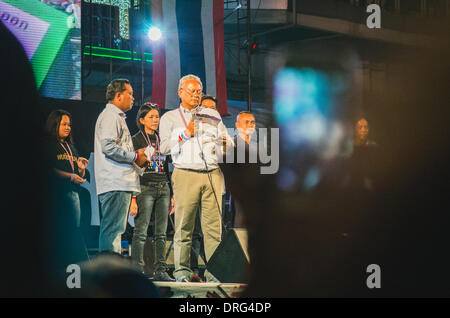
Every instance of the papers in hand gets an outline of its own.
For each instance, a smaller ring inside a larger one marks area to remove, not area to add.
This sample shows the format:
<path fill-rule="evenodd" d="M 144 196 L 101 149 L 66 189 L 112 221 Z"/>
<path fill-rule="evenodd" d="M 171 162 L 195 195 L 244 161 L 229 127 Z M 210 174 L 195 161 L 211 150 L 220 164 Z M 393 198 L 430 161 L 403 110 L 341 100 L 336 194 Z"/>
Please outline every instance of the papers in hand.
<path fill-rule="evenodd" d="M 155 148 L 151 146 L 149 146 L 145 149 L 144 153 L 148 159 L 149 162 L 150 160 L 150 159 L 153 155 L 155 151 Z"/>
<path fill-rule="evenodd" d="M 150 159 L 153 155 L 155 151 L 155 148 L 151 146 L 149 146 L 144 150 L 144 154 L 146 155 L 148 161 L 150 161 Z M 146 170 L 146 167 L 141 168 L 134 162 L 133 161 L 133 165 L 136 170 L 141 177 L 143 175 L 145 170 Z"/>
<path fill-rule="evenodd" d="M 203 123 L 208 124 L 214 127 L 217 127 L 222 120 L 220 114 L 215 110 L 208 108 L 200 107 L 196 109 L 196 110 L 192 115 L 192 120 L 195 121 L 199 121 Z"/>

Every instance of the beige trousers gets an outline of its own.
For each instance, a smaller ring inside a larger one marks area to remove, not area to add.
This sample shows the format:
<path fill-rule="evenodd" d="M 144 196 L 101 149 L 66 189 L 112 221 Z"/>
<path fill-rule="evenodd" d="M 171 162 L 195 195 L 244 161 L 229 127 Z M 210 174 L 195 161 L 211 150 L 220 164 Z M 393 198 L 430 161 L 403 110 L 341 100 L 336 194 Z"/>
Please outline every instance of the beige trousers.
<path fill-rule="evenodd" d="M 174 257 L 174 261 L 175 269 L 173 274 L 175 278 L 192 275 L 192 271 L 190 268 L 190 256 L 195 219 L 199 206 L 201 207 L 201 226 L 203 234 L 206 260 L 208 261 L 220 243 L 221 239 L 221 211 L 218 210 L 217 203 L 207 173 L 202 173 L 184 170 L 175 168 L 172 177 L 172 183 L 174 195 L 175 211 Z M 210 172 L 212 182 L 220 209 L 222 209 L 222 197 L 223 177 L 219 169 Z M 206 279 L 211 277 L 209 273 L 205 272 Z"/>

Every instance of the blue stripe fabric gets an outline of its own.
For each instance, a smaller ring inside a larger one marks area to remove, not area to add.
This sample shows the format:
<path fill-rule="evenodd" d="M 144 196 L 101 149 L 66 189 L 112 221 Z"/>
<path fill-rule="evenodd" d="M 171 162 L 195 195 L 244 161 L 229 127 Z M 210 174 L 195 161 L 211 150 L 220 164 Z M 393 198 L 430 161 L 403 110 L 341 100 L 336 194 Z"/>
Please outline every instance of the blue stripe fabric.
<path fill-rule="evenodd" d="M 193 74 L 199 77 L 203 84 L 203 92 L 206 92 L 207 87 L 205 71 L 205 63 L 203 41 L 203 36 L 201 14 L 202 0 L 177 0 L 176 5 L 176 12 L 180 53 L 181 77 L 188 74 Z"/>

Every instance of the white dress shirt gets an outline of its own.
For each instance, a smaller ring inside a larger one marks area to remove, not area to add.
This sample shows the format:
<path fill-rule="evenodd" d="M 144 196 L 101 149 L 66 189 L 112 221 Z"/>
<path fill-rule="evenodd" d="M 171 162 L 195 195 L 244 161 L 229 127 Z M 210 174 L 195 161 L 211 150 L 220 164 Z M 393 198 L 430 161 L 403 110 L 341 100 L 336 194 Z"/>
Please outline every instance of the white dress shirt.
<path fill-rule="evenodd" d="M 95 129 L 94 152 L 94 164 L 97 195 L 107 192 L 114 191 L 125 191 L 140 192 L 139 174 L 133 165 L 136 155 L 132 142 L 131 136 L 125 120 L 126 116 L 125 113 L 113 104 L 107 104 L 105 108 L 99 116 L 96 123 Z"/>
<path fill-rule="evenodd" d="M 222 136 L 223 125 L 222 120 L 217 127 L 207 124 L 197 123 L 195 135 L 187 140 L 180 140 L 180 135 L 185 129 L 192 117 L 192 113 L 181 105 L 180 107 L 166 113 L 161 117 L 160 126 L 160 134 L 161 142 L 160 149 L 163 154 L 171 154 L 173 163 L 176 168 L 196 170 L 212 170 L 218 168 L 218 154 L 217 150 L 219 145 L 218 139 Z M 220 114 L 216 111 L 214 116 L 221 119 Z M 202 161 L 202 152 L 204 159 Z"/>

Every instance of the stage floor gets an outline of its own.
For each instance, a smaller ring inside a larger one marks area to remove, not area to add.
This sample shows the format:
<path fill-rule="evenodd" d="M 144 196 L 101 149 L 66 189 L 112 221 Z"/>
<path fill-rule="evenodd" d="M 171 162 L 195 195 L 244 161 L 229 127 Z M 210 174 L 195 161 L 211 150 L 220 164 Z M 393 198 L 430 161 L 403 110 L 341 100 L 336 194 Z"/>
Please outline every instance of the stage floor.
<path fill-rule="evenodd" d="M 158 287 L 163 298 L 238 298 L 247 286 L 246 284 L 224 283 L 197 283 L 169 282 L 152 282 Z"/>

